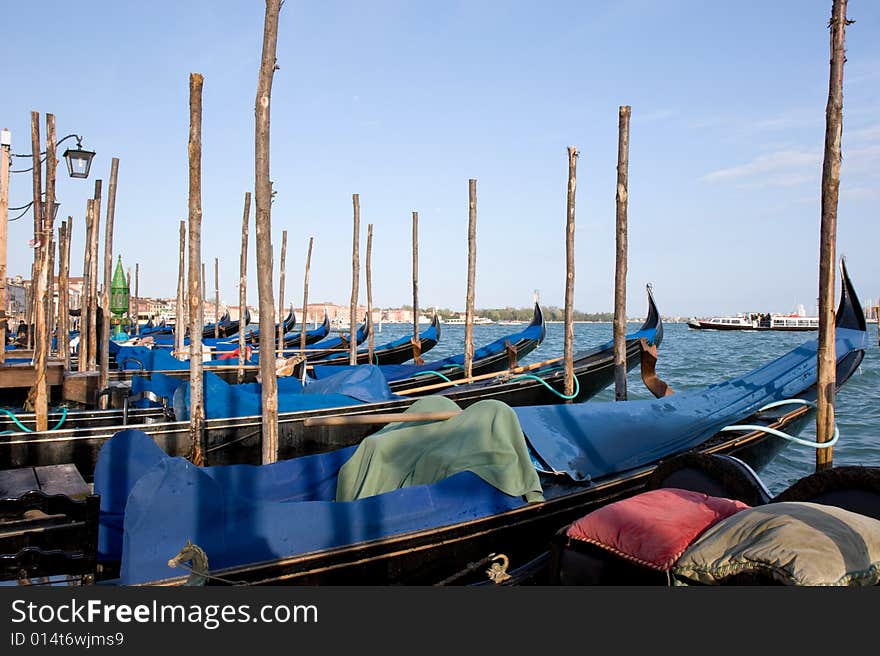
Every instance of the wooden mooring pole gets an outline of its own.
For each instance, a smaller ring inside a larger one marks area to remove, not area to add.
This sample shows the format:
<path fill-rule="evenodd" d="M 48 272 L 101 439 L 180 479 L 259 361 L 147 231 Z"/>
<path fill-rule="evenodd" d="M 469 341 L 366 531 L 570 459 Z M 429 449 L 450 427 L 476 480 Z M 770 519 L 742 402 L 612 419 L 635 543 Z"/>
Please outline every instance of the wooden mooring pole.
<path fill-rule="evenodd" d="M 257 265 L 261 336 L 260 363 L 262 414 L 262 464 L 268 464 L 278 461 L 278 404 L 274 349 L 270 347 L 274 330 L 274 307 L 272 277 L 271 209 L 272 191 L 270 176 L 270 113 L 272 82 L 276 65 L 277 34 L 281 0 L 266 0 L 262 51 L 255 102 L 255 212 L 257 251 Z"/>
<path fill-rule="evenodd" d="M 421 344 L 419 336 L 419 329 L 418 318 L 419 314 L 418 289 L 418 212 L 412 211 L 412 278 L 413 300 L 413 334 L 412 338 L 413 354 L 413 359 L 415 364 L 423 364 L 424 360 L 421 357 Z"/>
<path fill-rule="evenodd" d="M 98 254 L 100 223 L 102 190 L 102 180 L 99 179 L 95 181 L 93 209 L 93 229 L 89 245 L 90 257 L 89 308 L 89 324 L 88 329 L 89 351 L 89 371 L 97 370 L 98 354 L 98 340 L 97 325 L 99 304 L 98 299 Z M 109 317 L 102 317 L 102 322 L 107 321 Z"/>
<path fill-rule="evenodd" d="M 834 302 L 835 292 L 836 229 L 840 179 L 843 90 L 843 73 L 845 57 L 846 0 L 834 0 L 830 25 L 830 44 L 831 54 L 828 98 L 826 108 L 826 125 L 822 174 L 819 281 L 819 330 L 817 360 L 817 405 L 816 428 L 817 442 L 823 443 L 831 440 L 834 432 L 835 416 L 836 359 Z M 816 471 L 832 468 L 832 447 L 816 449 Z"/>
<path fill-rule="evenodd" d="M 103 287 L 101 297 L 102 316 L 100 360 L 99 389 L 103 390 L 108 386 L 109 378 L 109 347 L 111 332 L 110 290 L 112 273 L 113 239 L 119 158 L 113 157 L 111 163 L 111 169 L 108 192 L 108 202 L 106 212 L 103 273 Z"/>
<path fill-rule="evenodd" d="M 574 245 L 575 227 L 576 171 L 578 152 L 575 146 L 569 146 L 568 151 L 568 174 L 567 197 L 566 226 L 566 276 L 564 308 L 564 394 L 569 397 L 574 396 L 574 381 L 573 356 L 574 351 L 573 308 L 575 272 Z"/>
<path fill-rule="evenodd" d="M 174 329 L 175 345 L 175 357 L 181 358 L 184 354 L 186 330 L 184 300 L 187 273 L 185 269 L 185 265 L 186 231 L 187 227 L 185 221 L 181 219 L 179 227 L 179 255 L 178 278 L 175 312 L 175 325 Z"/>
<path fill-rule="evenodd" d="M 202 217 L 201 196 L 201 132 L 203 75 L 191 72 L 189 80 L 190 108 L 190 124 L 188 148 L 189 168 L 188 225 L 188 261 L 190 374 L 189 378 L 190 400 L 189 405 L 190 421 L 191 461 L 198 466 L 205 466 L 204 439 L 204 416 L 202 342 L 204 293 L 203 295 L 203 278 L 200 274 L 201 252 L 201 221 Z"/>
<path fill-rule="evenodd" d="M 11 150 L 11 134 L 5 127 L 0 134 L 0 364 L 5 363 L 6 343 L 8 328 L 8 318 L 6 312 L 8 301 L 6 280 L 7 274 L 8 224 L 9 189 L 9 178 Z"/>
<path fill-rule="evenodd" d="M 372 319 L 372 290 L 371 267 L 372 240 L 373 228 L 373 223 L 368 224 L 366 255 L 366 267 L 365 271 L 366 275 L 367 309 L 367 323 L 369 332 L 368 337 L 368 363 L 372 364 L 374 355 L 374 339 Z"/>
<path fill-rule="evenodd" d="M 464 358 L 464 372 L 465 378 L 472 378 L 472 366 L 474 350 L 473 333 L 476 252 L 476 220 L 477 216 L 476 207 L 477 200 L 476 191 L 476 179 L 469 179 L 469 195 L 468 256 L 465 331 Z"/>
<path fill-rule="evenodd" d="M 215 257 L 215 265 L 214 269 L 215 277 L 215 298 L 214 307 L 215 325 L 214 330 L 215 338 L 219 338 L 219 308 L 220 304 L 219 295 L 219 258 Z"/>
<path fill-rule="evenodd" d="M 56 251 L 57 243 L 55 238 L 53 229 L 52 233 L 47 233 L 49 250 L 47 256 L 47 278 L 45 307 L 46 323 L 46 346 L 47 358 L 51 358 L 52 350 L 52 338 L 55 331 L 55 304 L 54 300 L 55 280 L 54 270 L 56 263 Z"/>
<path fill-rule="evenodd" d="M 139 263 L 136 262 L 135 267 L 134 289 L 135 291 L 135 332 L 138 337 L 140 333 L 139 320 L 139 305 L 140 301 L 139 292 Z"/>
<path fill-rule="evenodd" d="M 277 339 L 277 348 L 280 352 L 284 350 L 284 338 L 285 330 L 283 322 L 284 317 L 285 295 L 286 265 L 287 237 L 287 230 L 282 230 L 282 242 L 280 259 L 279 280 L 278 316 Z"/>
<path fill-rule="evenodd" d="M 305 268 L 302 313 L 301 324 L 300 349 L 305 351 L 306 345 L 307 321 L 308 300 L 309 282 L 310 263 L 313 249 L 314 237 L 310 237 L 307 253 Z"/>
<path fill-rule="evenodd" d="M 47 114 L 46 161 L 46 202 L 41 208 L 40 220 L 34 224 L 40 229 L 35 232 L 36 280 L 33 302 L 34 312 L 34 357 L 35 380 L 28 397 L 28 405 L 32 406 L 35 414 L 35 427 L 37 431 L 45 431 L 48 427 L 48 396 L 47 373 L 48 358 L 51 344 L 47 312 L 47 301 L 51 296 L 48 286 L 52 247 L 53 228 L 52 223 L 55 196 L 56 140 L 54 114 Z M 41 168 L 38 125 L 37 121 L 37 145 L 35 150 L 36 168 Z M 40 173 L 35 171 L 34 182 L 39 182 Z M 39 197 L 41 190 L 35 187 L 35 192 Z M 32 137 L 34 126 L 32 122 Z"/>
<path fill-rule="evenodd" d="M 359 225 L 360 217 L 359 194 L 353 194 L 352 198 L 353 206 L 353 231 L 352 254 L 352 284 L 350 304 L 349 329 L 349 361 L 350 365 L 357 365 L 357 305 L 359 290 Z"/>
<path fill-rule="evenodd" d="M 37 348 L 35 341 L 35 324 L 37 320 L 36 306 L 43 298 L 42 294 L 38 288 L 38 281 L 40 276 L 42 227 L 43 219 L 41 143 L 39 121 L 39 113 L 31 111 L 32 170 L 32 180 L 34 228 L 33 241 L 34 246 L 33 263 L 33 270 L 31 280 L 30 317 L 28 321 L 28 334 L 29 348 Z"/>
<path fill-rule="evenodd" d="M 238 354 L 238 363 L 240 367 L 245 366 L 246 354 L 246 343 L 244 319 L 247 313 L 246 299 L 247 283 L 247 266 L 249 217 L 251 198 L 251 192 L 245 192 L 242 226 L 242 234 L 240 258 L 239 308 Z M 239 368 L 237 379 L 239 384 L 244 383 L 245 369 Z"/>
<path fill-rule="evenodd" d="M 59 229 L 59 273 L 58 284 L 59 288 L 58 315 L 58 356 L 63 362 L 65 372 L 70 369 L 69 305 L 70 307 L 69 292 L 70 245 L 73 218 L 69 215 L 67 221 L 62 223 Z"/>
<path fill-rule="evenodd" d="M 619 106 L 619 127 L 616 206 L 616 252 L 613 335 L 614 343 L 614 359 L 615 401 L 623 401 L 627 400 L 626 322 L 627 235 L 629 131 L 631 106 Z"/>

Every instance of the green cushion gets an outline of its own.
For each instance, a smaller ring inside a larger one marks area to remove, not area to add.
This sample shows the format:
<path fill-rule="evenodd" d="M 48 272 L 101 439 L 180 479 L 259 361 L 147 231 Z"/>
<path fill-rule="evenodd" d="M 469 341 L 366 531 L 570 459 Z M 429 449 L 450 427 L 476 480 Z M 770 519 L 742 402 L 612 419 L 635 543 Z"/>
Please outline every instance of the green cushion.
<path fill-rule="evenodd" d="M 740 512 L 720 522 L 706 532 L 685 551 L 672 570 L 674 577 L 685 583 L 719 584 L 728 577 L 740 574 L 759 574 L 787 585 L 814 586 L 843 586 L 876 585 L 880 579 L 880 521 L 836 507 L 804 502 L 784 502 L 764 505 Z"/>

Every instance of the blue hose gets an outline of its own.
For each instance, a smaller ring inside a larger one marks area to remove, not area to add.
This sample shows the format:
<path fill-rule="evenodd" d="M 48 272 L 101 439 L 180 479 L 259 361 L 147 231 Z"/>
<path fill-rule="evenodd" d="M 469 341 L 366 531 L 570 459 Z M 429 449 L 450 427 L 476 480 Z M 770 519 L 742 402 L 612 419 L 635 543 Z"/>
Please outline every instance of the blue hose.
<path fill-rule="evenodd" d="M 571 400 L 577 397 L 579 393 L 579 382 L 576 375 L 574 377 L 574 391 L 572 395 L 566 395 L 560 392 L 547 383 L 544 379 L 532 374 L 524 374 L 513 377 L 511 380 L 524 379 L 532 379 L 538 381 L 559 397 L 565 400 Z"/>
<path fill-rule="evenodd" d="M 23 425 L 13 412 L 5 408 L 0 408 L 0 412 L 7 414 L 18 427 L 25 432 L 30 433 L 35 432 Z M 59 429 L 65 421 L 68 415 L 68 409 L 65 407 L 61 408 L 62 416 L 55 426 L 48 430 L 54 431 Z M 10 430 L 0 432 L 0 435 L 10 434 L 15 431 Z"/>

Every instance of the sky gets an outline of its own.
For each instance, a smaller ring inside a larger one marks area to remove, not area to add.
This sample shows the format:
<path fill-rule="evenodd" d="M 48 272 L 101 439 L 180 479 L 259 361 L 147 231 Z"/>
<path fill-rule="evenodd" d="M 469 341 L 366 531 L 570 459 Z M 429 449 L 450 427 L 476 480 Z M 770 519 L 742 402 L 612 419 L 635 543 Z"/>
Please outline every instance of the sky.
<path fill-rule="evenodd" d="M 536 289 L 544 305 L 564 304 L 567 146 L 578 147 L 575 249 L 575 307 L 588 313 L 613 310 L 618 107 L 632 106 L 629 166 L 627 313 L 645 315 L 645 285 L 651 282 L 662 315 L 701 316 L 739 312 L 789 312 L 801 303 L 814 314 L 817 299 L 821 169 L 829 70 L 829 0 L 727 1 L 648 0 L 511 2 L 470 0 L 441 2 L 285 0 L 281 14 L 271 108 L 271 178 L 277 193 L 271 213 L 277 295 L 281 230 L 288 230 L 286 301 L 301 304 L 307 238 L 315 236 L 309 300 L 347 304 L 351 293 L 352 193 L 361 197 L 361 303 L 366 301 L 364 275 L 367 223 L 373 223 L 372 279 L 374 306 L 411 304 L 411 212 L 419 211 L 419 304 L 464 309 L 466 291 L 469 178 L 477 179 L 476 307 L 528 306 Z M 188 209 L 189 73 L 203 73 L 202 260 L 208 263 L 208 296 L 213 297 L 213 260 L 219 257 L 221 300 L 236 303 L 243 196 L 254 187 L 254 106 L 265 6 L 254 1 L 8 2 L 3 12 L 4 91 L 0 96 L 0 126 L 11 129 L 13 152 L 30 154 L 30 112 L 54 113 L 59 137 L 76 132 L 96 154 L 89 180 L 69 179 L 61 162 L 58 181 L 59 219 L 74 216 L 71 275 L 82 271 L 86 202 L 98 177 L 108 185 L 111 157 L 120 158 L 113 250 L 128 268 L 139 262 L 141 296 L 174 296 L 177 282 L 178 225 Z M 880 297 L 877 215 L 880 179 L 880 2 L 851 0 L 846 38 L 843 151 L 837 242 L 862 300 Z M 9 224 L 8 272 L 29 276 L 31 215 Z M 31 201 L 30 174 L 12 174 L 10 206 Z M 254 227 L 251 217 L 248 300 L 256 305 Z"/>

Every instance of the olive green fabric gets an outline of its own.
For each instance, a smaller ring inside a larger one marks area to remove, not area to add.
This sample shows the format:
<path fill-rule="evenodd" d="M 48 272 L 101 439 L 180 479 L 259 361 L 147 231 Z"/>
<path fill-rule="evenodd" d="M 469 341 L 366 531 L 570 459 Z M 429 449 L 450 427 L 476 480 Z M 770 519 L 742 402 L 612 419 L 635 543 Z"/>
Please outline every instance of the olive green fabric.
<path fill-rule="evenodd" d="M 719 583 L 726 577 L 742 573 L 760 573 L 787 585 L 812 586 L 849 586 L 876 585 L 880 579 L 880 521 L 836 507 L 806 502 L 784 502 L 768 504 L 740 512 L 720 522 L 706 532 L 685 551 L 672 570 L 675 577 L 705 584 Z"/>
<path fill-rule="evenodd" d="M 544 501 L 538 476 L 529 456 L 524 436 L 515 413 L 509 406 L 497 400 L 481 400 L 450 419 L 430 422 L 410 422 L 392 423 L 365 439 L 338 474 L 336 501 L 350 501 L 379 494 L 408 486 L 430 484 L 464 471 L 470 471 L 500 490 L 512 496 L 524 496 L 528 502 Z M 420 398 L 406 412 L 439 412 L 460 409 L 453 401 L 441 396 Z"/>

